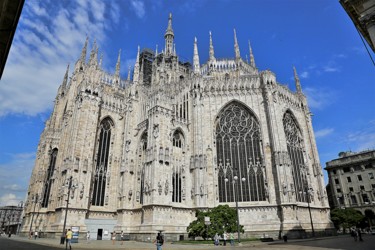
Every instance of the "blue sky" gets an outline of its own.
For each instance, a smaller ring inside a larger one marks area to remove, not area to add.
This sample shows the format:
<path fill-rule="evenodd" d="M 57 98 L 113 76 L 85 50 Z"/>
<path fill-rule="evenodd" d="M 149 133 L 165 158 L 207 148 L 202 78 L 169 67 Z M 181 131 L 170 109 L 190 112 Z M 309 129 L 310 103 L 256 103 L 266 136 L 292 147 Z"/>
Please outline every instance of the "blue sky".
<path fill-rule="evenodd" d="M 163 36 L 167 26 L 168 12 L 172 12 L 176 48 L 181 60 L 192 61 L 194 36 L 197 37 L 201 65 L 208 59 L 209 31 L 212 31 L 216 58 L 234 58 L 233 27 L 236 31 L 242 57 L 248 54 L 248 41 L 250 39 L 258 70 L 269 69 L 275 73 L 278 81 L 294 90 L 293 65 L 298 70 L 303 90 L 307 97 L 313 115 L 313 123 L 322 167 L 328 161 L 337 157 L 339 151 L 375 149 L 375 69 L 351 21 L 337 0 L 188 0 L 114 0 L 110 1 L 92 0 L 30 0 L 25 3 L 0 85 L 0 205 L 16 204 L 25 197 L 40 135 L 52 109 L 57 89 L 63 79 L 67 64 L 75 65 L 87 35 L 91 47 L 95 38 L 103 57 L 103 67 L 110 73 L 114 72 L 119 49 L 121 49 L 121 76 L 127 78 L 128 66 L 134 65 L 138 45 L 154 49 L 158 44 L 160 52 L 164 45 Z"/>

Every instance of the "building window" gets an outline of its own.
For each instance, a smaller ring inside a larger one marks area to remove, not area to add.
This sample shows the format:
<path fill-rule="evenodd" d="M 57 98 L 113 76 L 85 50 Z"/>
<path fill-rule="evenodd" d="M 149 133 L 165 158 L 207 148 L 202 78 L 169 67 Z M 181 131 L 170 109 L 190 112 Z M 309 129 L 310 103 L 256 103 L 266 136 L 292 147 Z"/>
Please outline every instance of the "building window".
<path fill-rule="evenodd" d="M 56 149 L 54 149 L 51 154 L 50 157 L 49 165 L 47 170 L 46 181 L 45 179 L 43 194 L 42 207 L 48 207 L 48 203 L 50 195 L 51 188 L 53 181 L 53 176 L 55 168 L 56 160 L 58 152 L 58 150 Z"/>
<path fill-rule="evenodd" d="M 181 178 L 179 173 L 175 173 L 173 174 L 172 183 L 173 188 L 172 197 L 172 202 L 181 202 L 181 183 Z"/>
<path fill-rule="evenodd" d="M 357 200 L 355 195 L 351 195 L 350 198 L 351 196 L 351 204 L 353 205 L 357 205 Z"/>
<path fill-rule="evenodd" d="M 374 188 L 375 190 L 375 184 L 371 184 L 373 190 Z"/>
<path fill-rule="evenodd" d="M 339 184 L 339 179 L 336 178 L 335 180 L 335 184 Z"/>
<path fill-rule="evenodd" d="M 350 183 L 351 183 L 351 177 L 348 176 L 347 178 L 347 182 Z"/>
<path fill-rule="evenodd" d="M 336 170 L 332 170 L 333 174 L 336 174 Z"/>
<path fill-rule="evenodd" d="M 353 187 L 349 187 L 349 191 L 351 192 L 355 191 L 353 189 Z"/>
<path fill-rule="evenodd" d="M 105 194 L 107 183 L 107 178 L 109 178 L 108 163 L 109 159 L 109 155 L 111 136 L 111 130 L 113 126 L 113 121 L 109 118 L 105 118 L 100 124 L 98 134 L 99 132 L 99 137 L 97 146 L 96 165 L 95 173 L 94 178 L 93 192 L 92 201 L 92 205 L 97 206 L 104 206 L 105 200 Z"/>
<path fill-rule="evenodd" d="M 362 199 L 364 203 L 369 203 L 368 195 L 366 194 L 362 194 Z"/>
<path fill-rule="evenodd" d="M 265 172 L 261 150 L 261 137 L 259 124 L 255 116 L 246 108 L 242 105 L 234 102 L 225 107 L 219 116 L 216 127 L 216 146 L 218 170 L 218 180 L 219 202 L 235 202 L 234 194 L 236 193 L 239 201 L 262 201 L 266 200 L 265 185 Z M 237 183 L 233 183 L 233 178 L 236 175 L 238 179 Z M 241 181 L 242 177 L 247 180 Z"/>
<path fill-rule="evenodd" d="M 373 172 L 370 172 L 368 173 L 369 179 L 374 179 L 374 175 Z"/>
<path fill-rule="evenodd" d="M 337 193 L 341 193 L 341 188 L 338 188 L 336 189 Z"/>
<path fill-rule="evenodd" d="M 303 190 L 308 186 L 306 173 L 308 172 L 307 167 L 304 161 L 304 156 L 303 154 L 304 150 L 302 133 L 298 127 L 297 122 L 293 116 L 289 111 L 284 114 L 283 121 L 284 131 L 287 143 L 287 148 L 292 165 L 292 173 L 294 185 L 295 190 L 296 200 L 300 202 L 306 202 L 306 195 L 303 195 Z"/>
<path fill-rule="evenodd" d="M 178 148 L 182 148 L 183 146 L 184 137 L 183 136 L 181 132 L 177 130 L 177 131 L 174 132 L 173 137 L 173 146 Z"/>
<path fill-rule="evenodd" d="M 365 188 L 362 184 L 360 187 L 360 190 L 365 190 Z"/>
<path fill-rule="evenodd" d="M 361 175 L 357 175 L 358 181 L 362 181 L 362 176 Z"/>
<path fill-rule="evenodd" d="M 344 169 L 343 167 L 343 172 L 346 173 L 351 171 L 349 167 L 345 167 Z"/>

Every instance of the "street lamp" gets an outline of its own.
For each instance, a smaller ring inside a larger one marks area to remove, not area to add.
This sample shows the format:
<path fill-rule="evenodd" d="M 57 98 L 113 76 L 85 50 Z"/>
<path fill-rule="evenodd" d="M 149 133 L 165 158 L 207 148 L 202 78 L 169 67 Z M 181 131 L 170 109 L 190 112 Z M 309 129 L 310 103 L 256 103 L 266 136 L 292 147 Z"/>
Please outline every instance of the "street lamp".
<path fill-rule="evenodd" d="M 234 193 L 236 205 L 237 221 L 237 226 L 238 240 L 239 245 L 240 243 L 240 230 L 239 217 L 238 200 L 238 176 L 236 175 L 234 175 L 232 181 L 234 188 Z M 244 182 L 246 181 L 246 178 L 242 177 L 244 178 L 241 179 L 243 183 Z M 228 178 L 224 178 L 225 182 L 228 182 L 229 180 Z"/>
<path fill-rule="evenodd" d="M 69 205 L 70 195 L 71 188 L 72 190 L 73 194 L 76 187 L 76 185 L 73 185 L 72 182 L 72 176 L 70 176 L 68 180 L 64 183 L 63 187 L 67 187 L 68 189 L 68 191 L 66 203 L 66 207 L 64 220 L 63 229 L 60 241 L 60 244 L 64 244 L 65 240 L 65 232 L 67 216 L 68 209 Z M 66 248 L 67 250 L 67 246 L 66 244 Z"/>
<path fill-rule="evenodd" d="M 312 237 L 315 237 L 315 234 L 313 224 L 311 212 L 311 209 L 310 204 L 311 200 L 312 190 L 306 187 L 305 190 L 306 191 L 302 191 L 298 192 L 301 194 L 303 193 L 306 198 L 308 204 L 308 208 L 310 219 L 311 226 L 312 232 Z"/>

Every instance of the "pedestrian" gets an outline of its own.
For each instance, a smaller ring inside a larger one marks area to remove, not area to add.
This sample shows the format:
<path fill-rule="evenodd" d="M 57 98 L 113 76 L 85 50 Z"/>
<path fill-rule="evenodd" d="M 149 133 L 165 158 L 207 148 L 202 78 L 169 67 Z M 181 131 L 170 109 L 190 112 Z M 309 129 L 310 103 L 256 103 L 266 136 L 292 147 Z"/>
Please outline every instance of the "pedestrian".
<path fill-rule="evenodd" d="M 214 237 L 214 245 L 217 246 L 219 245 L 219 235 L 216 233 Z"/>
<path fill-rule="evenodd" d="M 11 231 L 8 232 L 8 236 L 10 239 L 11 235 Z"/>
<path fill-rule="evenodd" d="M 357 229 L 357 230 L 359 241 L 363 241 L 362 237 L 362 233 L 360 228 Z"/>
<path fill-rule="evenodd" d="M 162 232 L 158 232 L 156 239 L 154 241 L 154 245 L 156 242 L 157 250 L 162 250 L 162 246 L 164 243 L 164 238 L 162 234 L 160 233 Z"/>
<path fill-rule="evenodd" d="M 90 231 L 87 231 L 86 238 L 87 239 L 87 243 L 89 243 L 90 237 Z"/>
<path fill-rule="evenodd" d="M 115 232 L 113 232 L 111 238 L 112 236 L 112 244 L 114 245 L 115 244 L 116 236 Z"/>
<path fill-rule="evenodd" d="M 229 238 L 230 238 L 230 242 L 231 246 L 234 246 L 234 235 L 231 231 Z"/>
<path fill-rule="evenodd" d="M 72 233 L 71 229 L 68 229 L 68 230 L 66 234 L 66 249 L 69 244 L 69 248 L 70 250 L 72 249 L 71 244 L 72 237 Z"/>
<path fill-rule="evenodd" d="M 223 237 L 223 246 L 226 246 L 227 236 L 227 234 L 224 230 Z"/>
<path fill-rule="evenodd" d="M 34 234 L 34 239 L 36 240 L 38 237 L 38 231 L 35 231 Z"/>
<path fill-rule="evenodd" d="M 352 228 L 351 231 L 351 235 L 354 239 L 354 241 L 358 241 L 357 240 L 358 235 L 356 230 Z"/>
<path fill-rule="evenodd" d="M 120 234 L 121 240 L 121 245 L 123 245 L 124 237 L 124 233 L 125 232 L 121 231 L 121 236 Z"/>

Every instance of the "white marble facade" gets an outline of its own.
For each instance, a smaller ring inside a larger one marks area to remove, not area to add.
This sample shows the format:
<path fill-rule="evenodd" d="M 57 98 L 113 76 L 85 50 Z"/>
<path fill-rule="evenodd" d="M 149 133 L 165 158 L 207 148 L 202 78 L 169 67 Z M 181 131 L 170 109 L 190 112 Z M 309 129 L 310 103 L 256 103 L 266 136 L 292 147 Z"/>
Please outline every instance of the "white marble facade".
<path fill-rule="evenodd" d="M 311 227 L 308 209 L 310 204 L 315 231 L 329 231 L 333 229 L 329 217 L 329 209 L 309 110 L 305 96 L 302 92 L 298 76 L 295 70 L 296 93 L 277 82 L 275 74 L 269 70 L 258 71 L 250 45 L 249 63 L 242 59 L 234 30 L 234 59 L 215 59 L 212 33 L 209 34 L 209 60 L 204 64 L 200 64 L 197 43 L 195 38 L 193 65 L 180 61 L 174 45 L 174 33 L 171 14 L 165 34 L 165 47 L 161 52 L 139 49 L 132 76 L 125 79 L 120 78 L 120 55 L 113 75 L 102 70 L 95 42 L 87 62 L 86 58 L 87 40 L 70 78 L 67 72 L 56 96 L 54 109 L 46 124 L 38 146 L 37 157 L 30 182 L 22 232 L 41 230 L 49 236 L 60 236 L 64 222 L 68 179 L 72 177 L 66 227 L 79 226 L 81 233 L 90 231 L 92 240 L 97 237 L 98 232 L 124 232 L 132 238 L 144 240 L 160 230 L 174 240 L 186 234 L 186 227 L 194 220 L 196 209 L 209 209 L 224 203 L 235 207 L 235 189 L 238 194 L 240 222 L 245 227 L 245 236 L 261 236 L 265 234 L 276 237 L 285 233 L 298 236 L 311 232 Z M 234 174 L 239 177 L 238 183 L 232 184 Z"/>

